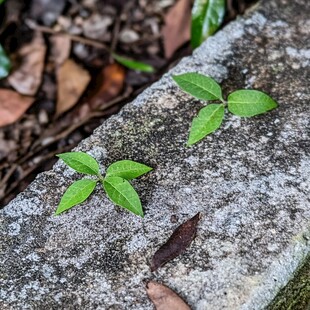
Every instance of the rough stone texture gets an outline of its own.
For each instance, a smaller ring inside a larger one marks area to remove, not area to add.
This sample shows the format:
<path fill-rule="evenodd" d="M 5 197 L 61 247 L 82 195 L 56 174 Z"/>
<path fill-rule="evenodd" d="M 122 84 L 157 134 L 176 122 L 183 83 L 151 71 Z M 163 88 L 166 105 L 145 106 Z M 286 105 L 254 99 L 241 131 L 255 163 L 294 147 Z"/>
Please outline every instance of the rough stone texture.
<path fill-rule="evenodd" d="M 1 211 L 1 225 L 1 309 L 153 309 L 144 289 L 144 280 L 151 279 L 161 281 L 175 290 L 195 309 L 263 309 L 287 282 L 298 265 L 309 252 L 309 225 L 310 163 L 309 88 L 310 30 L 308 1 L 266 0 L 252 12 L 232 23 L 207 41 L 197 50 L 125 108 L 98 128 L 90 138 L 82 142 L 78 148 L 95 156 L 104 167 L 116 160 L 128 158 L 154 166 L 155 171 L 134 182 L 144 204 L 145 216 L 143 220 L 111 204 L 99 187 L 87 202 L 56 218 L 53 214 L 61 196 L 69 184 L 80 176 L 58 162 L 53 170 L 39 175 L 29 188 Z M 190 122 L 203 103 L 183 93 L 171 80 L 171 73 L 197 71 L 215 77 L 223 85 L 226 94 L 234 89 L 247 87 L 265 90 L 279 102 L 279 108 L 265 115 L 248 119 L 226 115 L 225 124 L 221 129 L 192 148 L 185 148 Z M 196 239 L 186 253 L 169 263 L 153 275 L 150 271 L 149 263 L 153 253 L 169 236 L 176 227 L 199 211 L 203 213 Z"/>

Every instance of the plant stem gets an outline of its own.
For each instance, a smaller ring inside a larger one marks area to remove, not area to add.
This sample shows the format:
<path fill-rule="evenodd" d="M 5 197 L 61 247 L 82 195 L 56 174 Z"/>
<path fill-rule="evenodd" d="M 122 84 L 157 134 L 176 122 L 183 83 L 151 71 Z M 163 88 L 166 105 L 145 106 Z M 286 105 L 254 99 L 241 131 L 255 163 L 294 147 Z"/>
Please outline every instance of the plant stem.
<path fill-rule="evenodd" d="M 104 178 L 100 173 L 96 176 L 98 176 L 100 182 L 102 183 L 104 179 Z"/>

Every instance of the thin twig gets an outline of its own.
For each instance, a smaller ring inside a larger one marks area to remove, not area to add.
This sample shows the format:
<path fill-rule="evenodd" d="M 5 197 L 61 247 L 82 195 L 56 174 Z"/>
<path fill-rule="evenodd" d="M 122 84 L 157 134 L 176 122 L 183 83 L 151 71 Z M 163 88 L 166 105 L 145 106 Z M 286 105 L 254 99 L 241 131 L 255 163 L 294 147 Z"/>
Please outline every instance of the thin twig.
<path fill-rule="evenodd" d="M 122 6 L 118 14 L 117 15 L 116 21 L 115 21 L 112 33 L 112 41 L 110 45 L 110 53 L 111 53 L 110 57 L 110 61 L 112 61 L 113 58 L 112 55 L 114 53 L 118 40 L 121 24 L 122 19 L 122 15 L 127 14 L 133 5 L 133 1 L 130 1 L 126 3 L 125 6 Z"/>
<path fill-rule="evenodd" d="M 4 187 L 6 182 L 7 182 L 10 177 L 14 172 L 17 166 L 17 164 L 13 164 L 7 173 L 5 174 L 3 179 L 1 180 L 0 184 L 0 188 Z"/>
<path fill-rule="evenodd" d="M 27 26 L 33 30 L 54 35 L 58 34 L 62 34 L 67 36 L 73 41 L 92 46 L 96 48 L 103 49 L 110 51 L 110 49 L 103 43 L 93 40 L 82 37 L 81 36 L 73 35 L 63 31 L 57 31 L 48 27 L 39 25 L 32 20 L 28 19 L 26 19 L 25 24 L 26 22 Z"/>
<path fill-rule="evenodd" d="M 9 166 L 8 162 L 3 162 L 0 166 L 0 170 L 7 168 Z"/>
<path fill-rule="evenodd" d="M 113 53 L 115 50 L 116 45 L 118 41 L 119 32 L 120 30 L 121 20 L 120 15 L 118 15 L 116 21 L 114 25 L 113 31 L 112 40 L 110 47 L 110 52 Z M 113 60 L 111 59 L 110 59 L 111 62 Z M 112 55 L 110 57 L 112 58 Z"/>

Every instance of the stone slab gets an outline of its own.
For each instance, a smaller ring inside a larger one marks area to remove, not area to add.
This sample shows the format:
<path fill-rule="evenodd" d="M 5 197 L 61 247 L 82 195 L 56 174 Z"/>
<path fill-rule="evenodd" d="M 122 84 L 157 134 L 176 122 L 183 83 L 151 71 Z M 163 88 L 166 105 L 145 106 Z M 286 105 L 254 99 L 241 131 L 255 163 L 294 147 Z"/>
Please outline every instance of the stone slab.
<path fill-rule="evenodd" d="M 288 281 L 309 252 L 310 185 L 309 66 L 310 52 L 309 29 L 309 6 L 306 0 L 273 0 L 260 2 L 259 6 L 209 39 L 189 57 L 182 60 L 175 68 L 128 105 L 117 115 L 110 118 L 77 148 L 95 156 L 104 168 L 112 162 L 125 158 L 143 162 L 155 168 L 153 172 L 134 182 L 144 205 L 145 218 L 141 219 L 111 204 L 99 187 L 87 202 L 58 217 L 52 215 L 64 191 L 79 175 L 58 162 L 51 171 L 40 174 L 29 187 L 1 211 L 1 309 L 153 309 L 144 289 L 144 280 L 154 279 L 171 287 L 195 309 L 263 309 Z M 244 87 L 260 89 L 268 93 L 279 102 L 279 108 L 265 115 L 247 119 L 226 115 L 224 127 L 192 148 L 185 148 L 190 122 L 203 103 L 183 93 L 172 81 L 171 74 L 195 71 L 212 76 L 222 83 L 225 93 Z M 172 261 L 155 273 L 150 273 L 149 262 L 154 252 L 169 236 L 176 227 L 199 211 L 203 214 L 196 238 L 185 254 Z"/>

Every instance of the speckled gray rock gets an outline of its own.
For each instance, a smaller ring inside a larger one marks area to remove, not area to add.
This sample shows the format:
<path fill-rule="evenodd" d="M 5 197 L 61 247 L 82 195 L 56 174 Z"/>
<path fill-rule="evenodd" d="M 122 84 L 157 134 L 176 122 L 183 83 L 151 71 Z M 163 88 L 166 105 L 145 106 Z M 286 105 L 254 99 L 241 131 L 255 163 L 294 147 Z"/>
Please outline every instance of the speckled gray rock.
<path fill-rule="evenodd" d="M 156 168 L 153 172 L 134 182 L 144 204 L 145 216 L 143 220 L 111 204 L 99 188 L 87 202 L 58 217 L 52 215 L 66 187 L 80 176 L 58 162 L 53 170 L 39 175 L 30 187 L 1 211 L 1 309 L 153 309 L 144 289 L 144 280 L 151 279 L 161 281 L 175 290 L 195 309 L 263 309 L 287 281 L 309 251 L 310 186 L 309 65 L 310 54 L 309 37 L 310 27 L 308 1 L 273 0 L 261 2 L 261 6 L 234 22 L 208 40 L 197 50 L 125 108 L 98 128 L 90 138 L 82 142 L 78 148 L 95 156 L 104 167 L 116 160 L 127 158 L 146 163 Z M 204 103 L 190 97 L 177 88 L 171 79 L 171 73 L 197 71 L 214 77 L 221 82 L 226 93 L 238 88 L 250 87 L 263 90 L 279 101 L 279 108 L 265 115 L 249 119 L 242 119 L 227 114 L 223 128 L 190 149 L 185 147 L 190 121 Z M 203 214 L 196 239 L 186 253 L 172 261 L 155 273 L 150 272 L 149 263 L 153 253 L 169 236 L 176 227 L 199 211 Z"/>

